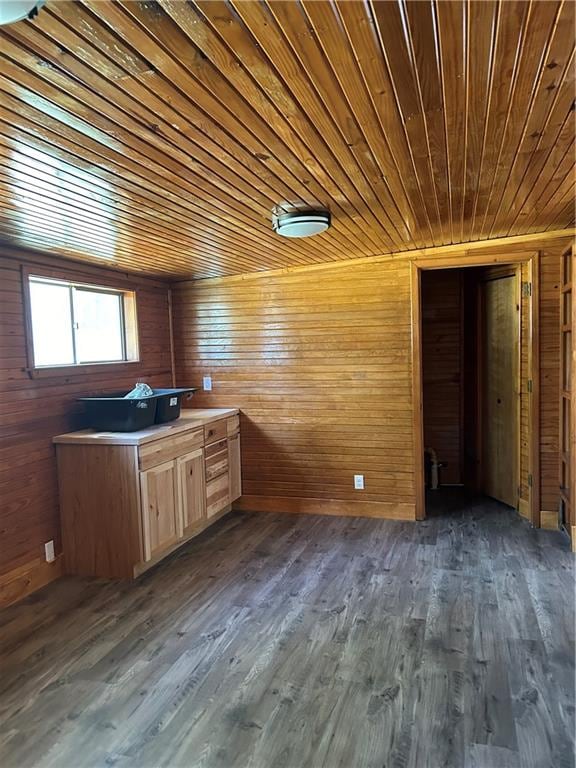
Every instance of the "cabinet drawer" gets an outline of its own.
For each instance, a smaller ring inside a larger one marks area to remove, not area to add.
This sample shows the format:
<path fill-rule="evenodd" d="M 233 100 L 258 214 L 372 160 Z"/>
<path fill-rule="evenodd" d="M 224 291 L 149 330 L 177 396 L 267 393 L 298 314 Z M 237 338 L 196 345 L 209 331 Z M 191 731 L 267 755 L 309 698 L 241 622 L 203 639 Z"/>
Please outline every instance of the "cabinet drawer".
<path fill-rule="evenodd" d="M 238 415 L 236 415 L 227 419 L 227 433 L 229 436 L 233 435 L 239 431 L 240 425 L 240 420 Z"/>
<path fill-rule="evenodd" d="M 204 427 L 204 437 L 207 445 L 227 437 L 227 423 L 226 418 L 212 423 Z"/>
<path fill-rule="evenodd" d="M 214 458 L 206 462 L 206 480 L 209 481 L 220 476 L 221 475 L 228 472 L 228 455 L 226 454 Z"/>
<path fill-rule="evenodd" d="M 215 479 L 210 481 L 206 484 L 207 502 L 207 517 L 209 518 L 217 514 L 229 505 L 229 478 L 227 473 Z"/>
<path fill-rule="evenodd" d="M 205 462 L 206 474 L 206 480 L 209 481 L 228 471 L 228 440 L 224 439 L 207 447 L 205 453 L 206 458 Z"/>
<path fill-rule="evenodd" d="M 162 439 L 149 443 L 140 446 L 138 450 L 139 460 L 139 466 L 142 471 L 146 470 L 157 465 L 179 457 L 192 451 L 197 448 L 201 448 L 203 444 L 203 429 L 199 429 L 179 435 Z"/>
<path fill-rule="evenodd" d="M 207 459 L 211 458 L 215 455 L 226 451 L 228 442 L 226 438 L 222 439 L 205 447 L 205 455 Z"/>

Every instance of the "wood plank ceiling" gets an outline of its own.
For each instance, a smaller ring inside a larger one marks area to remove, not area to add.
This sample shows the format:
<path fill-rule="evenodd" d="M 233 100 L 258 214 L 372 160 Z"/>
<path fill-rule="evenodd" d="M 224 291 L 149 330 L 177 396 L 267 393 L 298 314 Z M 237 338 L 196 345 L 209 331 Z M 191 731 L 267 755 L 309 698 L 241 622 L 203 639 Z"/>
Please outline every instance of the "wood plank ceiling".
<path fill-rule="evenodd" d="M 219 0 L 136 2 L 50 0 L 37 18 L 0 29 L 0 240 L 13 245 L 32 247 L 113 267 L 176 278 L 213 276 L 373 255 L 422 247 L 565 228 L 574 223 L 574 2 L 503 1 L 361 2 Z M 306 240 L 285 240 L 271 232 L 271 210 L 275 206 L 328 205 L 334 222 L 329 232 Z"/>

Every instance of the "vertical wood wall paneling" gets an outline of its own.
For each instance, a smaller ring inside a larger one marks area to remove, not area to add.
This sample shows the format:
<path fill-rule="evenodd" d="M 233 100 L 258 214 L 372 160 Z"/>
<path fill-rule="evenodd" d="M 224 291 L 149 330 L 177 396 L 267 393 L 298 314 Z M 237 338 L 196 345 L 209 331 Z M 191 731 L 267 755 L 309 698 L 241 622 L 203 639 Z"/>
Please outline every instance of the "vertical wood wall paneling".
<path fill-rule="evenodd" d="M 137 308 L 139 321 L 141 362 L 127 365 L 125 372 L 107 372 L 105 365 L 98 373 L 77 372 L 71 375 L 31 379 L 27 371 L 21 277 L 21 265 L 33 266 L 40 275 L 43 269 L 63 268 L 67 272 L 80 271 L 85 281 L 98 284 L 99 278 L 127 280 L 125 275 L 34 254 L 5 250 L 0 255 L 1 296 L 0 325 L 0 438 L 0 481 L 2 545 L 0 549 L 0 582 L 11 578 L 5 574 L 24 572 L 33 560 L 43 567 L 45 541 L 55 540 L 57 553 L 60 548 L 60 533 L 55 452 L 51 442 L 54 435 L 83 427 L 82 408 L 75 398 L 87 394 L 132 388 L 136 380 L 145 380 L 153 386 L 166 386 L 171 380 L 168 298 L 168 287 L 142 278 L 130 278 L 130 282 L 137 287 Z M 34 584 L 36 576 L 27 579 L 18 578 L 23 591 Z M 8 598 L 12 599 L 16 590 L 10 588 Z"/>

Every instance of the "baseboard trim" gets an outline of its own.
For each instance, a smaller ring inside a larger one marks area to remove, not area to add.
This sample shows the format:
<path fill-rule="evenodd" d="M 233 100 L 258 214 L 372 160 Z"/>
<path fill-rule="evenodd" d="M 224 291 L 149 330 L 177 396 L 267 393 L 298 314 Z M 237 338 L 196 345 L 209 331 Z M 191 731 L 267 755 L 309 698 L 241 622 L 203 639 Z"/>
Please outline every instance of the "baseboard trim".
<path fill-rule="evenodd" d="M 335 516 L 361 517 L 404 520 L 415 520 L 415 503 L 405 503 L 362 501 L 355 502 L 338 500 L 307 498 L 259 496 L 245 495 L 236 501 L 232 507 L 236 510 L 245 511 L 299 514 L 311 514 Z"/>
<path fill-rule="evenodd" d="M 34 560 L 4 574 L 0 575 L 0 609 L 15 603 L 63 575 L 63 558 L 60 554 L 55 561 L 49 563 L 41 559 Z"/>
<path fill-rule="evenodd" d="M 557 511 L 540 510 L 540 524 L 541 528 L 551 530 L 559 530 L 559 519 Z"/>

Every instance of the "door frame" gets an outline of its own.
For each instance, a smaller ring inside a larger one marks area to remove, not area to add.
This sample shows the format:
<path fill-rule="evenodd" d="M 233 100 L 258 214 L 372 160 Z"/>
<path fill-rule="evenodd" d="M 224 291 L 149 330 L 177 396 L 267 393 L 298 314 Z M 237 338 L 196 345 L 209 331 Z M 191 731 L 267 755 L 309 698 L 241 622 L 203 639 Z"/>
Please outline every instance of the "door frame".
<path fill-rule="evenodd" d="M 413 434 L 415 506 L 415 520 L 425 520 L 424 438 L 423 409 L 421 276 L 423 270 L 427 270 L 489 266 L 510 264 L 515 266 L 524 264 L 528 265 L 528 279 L 532 287 L 529 304 L 528 321 L 528 377 L 532 382 L 529 412 L 528 440 L 529 472 L 532 478 L 528 513 L 530 522 L 536 527 L 540 527 L 540 415 L 539 392 L 540 386 L 539 323 L 539 252 L 512 254 L 504 253 L 487 256 L 463 253 L 444 257 L 415 259 L 411 261 L 411 326 L 412 370 Z"/>
<path fill-rule="evenodd" d="M 560 371 L 559 394 L 559 445 L 560 451 L 559 476 L 560 498 L 564 517 L 559 519 L 560 525 L 570 536 L 572 551 L 576 552 L 576 342 L 576 292 L 574 288 L 576 284 L 576 240 L 567 249 L 562 251 L 560 310 Z M 568 389 L 564 387 L 566 367 L 569 355 L 571 355 L 571 372 Z M 565 315 L 565 298 L 567 293 L 571 293 L 571 311 L 569 316 Z M 572 335 L 572 349 L 567 353 L 565 342 L 565 336 L 569 331 Z M 568 468 L 569 478 L 569 487 L 564 486 L 565 474 L 564 467 Z M 570 280 L 566 279 L 565 271 L 567 262 L 571 264 L 570 271 Z M 570 418 L 567 426 L 565 422 L 566 403 L 568 403 Z"/>

